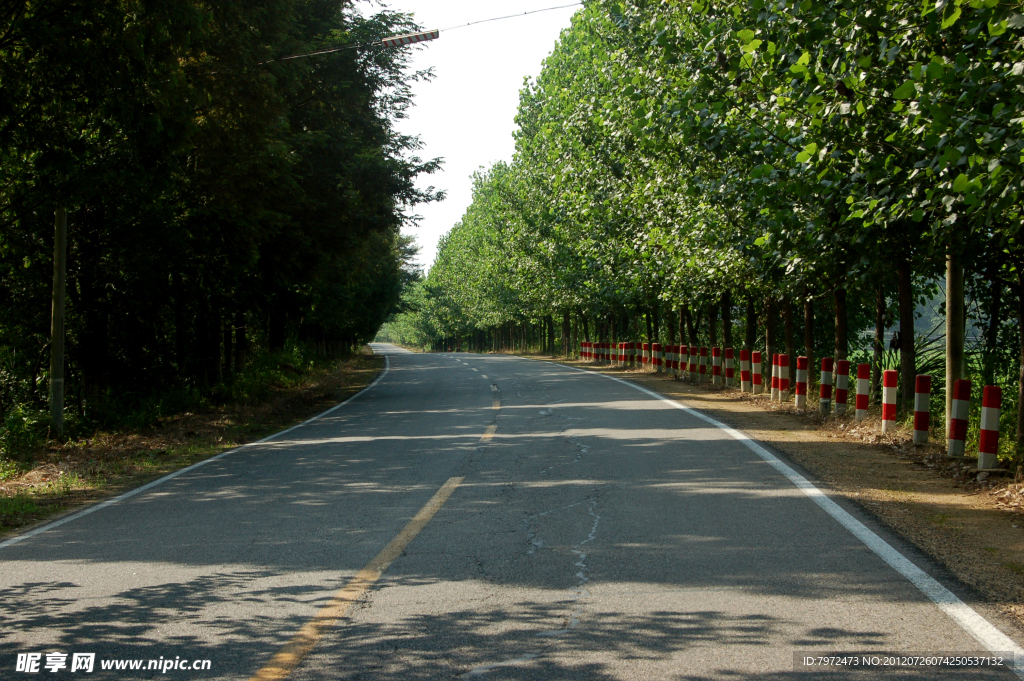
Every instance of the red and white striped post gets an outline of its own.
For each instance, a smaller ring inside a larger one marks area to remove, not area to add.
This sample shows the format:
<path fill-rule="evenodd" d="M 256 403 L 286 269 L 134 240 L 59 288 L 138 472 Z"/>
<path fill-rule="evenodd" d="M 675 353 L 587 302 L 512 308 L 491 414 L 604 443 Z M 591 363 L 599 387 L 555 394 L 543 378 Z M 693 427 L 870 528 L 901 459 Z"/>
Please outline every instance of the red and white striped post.
<path fill-rule="evenodd" d="M 629 365 L 630 369 L 636 369 L 636 359 L 638 343 L 634 342 L 629 342 Z"/>
<path fill-rule="evenodd" d="M 857 369 L 856 398 L 855 409 L 856 407 L 855 417 L 857 421 L 862 421 L 867 417 L 869 404 L 870 378 L 870 364 L 858 364 Z"/>
<path fill-rule="evenodd" d="M 772 357 L 771 384 L 771 393 L 770 400 L 774 402 L 778 400 L 779 390 L 779 371 L 778 367 L 779 357 L 778 353 L 774 353 Z"/>
<path fill-rule="evenodd" d="M 652 355 L 653 363 L 656 373 L 662 373 L 663 357 L 662 347 L 660 343 L 652 343 Z"/>
<path fill-rule="evenodd" d="M 699 348 L 696 346 L 691 346 L 689 353 L 689 378 L 691 382 L 695 382 L 698 380 L 699 352 Z"/>
<path fill-rule="evenodd" d="M 788 401 L 790 394 L 790 359 L 788 355 L 784 354 L 779 354 L 779 402 L 783 403 Z"/>
<path fill-rule="evenodd" d="M 807 393 L 808 369 L 809 361 L 806 356 L 798 356 L 797 361 L 795 391 L 795 404 L 798 410 L 806 410 L 807 402 Z"/>
<path fill-rule="evenodd" d="M 740 386 L 741 392 L 751 392 L 751 352 L 746 349 L 740 349 Z"/>
<path fill-rule="evenodd" d="M 752 394 L 762 394 L 764 391 L 764 383 L 762 373 L 762 353 L 759 351 L 753 351 L 751 355 L 751 382 Z"/>
<path fill-rule="evenodd" d="M 707 379 L 708 352 L 706 347 L 699 347 L 699 382 L 704 383 Z"/>
<path fill-rule="evenodd" d="M 837 415 L 844 415 L 847 410 L 849 387 L 849 380 L 850 362 L 847 360 L 839 360 L 836 364 L 836 378 L 835 407 Z"/>
<path fill-rule="evenodd" d="M 734 364 L 735 356 L 735 352 L 733 348 L 727 348 L 724 350 L 725 354 L 725 384 L 727 387 L 731 387 L 735 385 L 735 369 Z"/>
<path fill-rule="evenodd" d="M 627 359 L 626 350 L 627 344 L 624 342 L 619 342 L 618 346 L 619 346 L 618 352 L 619 358 L 619 367 L 625 367 Z"/>
<path fill-rule="evenodd" d="M 996 468 L 997 462 L 999 431 L 1002 392 L 999 386 L 985 386 L 983 390 L 982 409 L 981 413 L 979 447 L 978 469 L 984 470 Z"/>
<path fill-rule="evenodd" d="M 644 366 L 648 364 L 649 354 L 649 343 L 642 343 L 640 363 L 642 365 L 641 368 L 647 368 Z"/>
<path fill-rule="evenodd" d="M 680 375 L 681 377 L 688 372 L 689 358 L 689 346 L 683 344 L 680 348 Z"/>
<path fill-rule="evenodd" d="M 819 413 L 823 416 L 828 416 L 831 410 L 833 373 L 833 367 L 834 363 L 833 358 L 823 358 L 821 362 L 821 372 L 819 406 Z"/>
<path fill-rule="evenodd" d="M 722 352 L 721 348 L 715 347 L 712 350 L 712 376 L 714 385 L 720 385 L 722 382 Z"/>
<path fill-rule="evenodd" d="M 894 370 L 885 370 L 883 374 L 882 417 L 882 432 L 885 433 L 895 429 L 895 424 L 897 409 L 898 372 Z M 860 412 L 860 366 L 868 366 L 870 372 L 870 365 L 858 365 L 858 415 Z"/>
<path fill-rule="evenodd" d="M 915 380 L 914 425 L 913 441 L 915 445 L 925 444 L 929 441 L 930 419 L 930 399 L 931 379 L 930 375 L 918 375 Z"/>
<path fill-rule="evenodd" d="M 951 408 L 947 453 L 948 457 L 963 457 L 965 453 L 965 443 L 968 423 L 971 391 L 971 382 L 968 378 L 954 381 L 953 398 Z"/>

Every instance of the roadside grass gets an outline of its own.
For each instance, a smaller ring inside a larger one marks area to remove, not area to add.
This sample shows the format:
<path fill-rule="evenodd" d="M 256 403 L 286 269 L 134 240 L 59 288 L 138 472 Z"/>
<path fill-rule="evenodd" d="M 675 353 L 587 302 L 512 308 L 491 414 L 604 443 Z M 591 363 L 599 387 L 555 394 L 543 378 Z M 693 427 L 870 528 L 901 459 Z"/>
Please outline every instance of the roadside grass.
<path fill-rule="evenodd" d="M 256 368 L 243 383 L 227 388 L 216 400 L 185 402 L 186 410 L 170 414 L 165 405 L 131 415 L 122 424 L 63 442 L 43 441 L 21 456 L 19 462 L 0 458 L 0 538 L 85 504 L 111 497 L 222 452 L 262 438 L 310 418 L 361 390 L 377 376 L 385 361 L 367 352 L 336 361 L 299 365 L 288 363 Z"/>

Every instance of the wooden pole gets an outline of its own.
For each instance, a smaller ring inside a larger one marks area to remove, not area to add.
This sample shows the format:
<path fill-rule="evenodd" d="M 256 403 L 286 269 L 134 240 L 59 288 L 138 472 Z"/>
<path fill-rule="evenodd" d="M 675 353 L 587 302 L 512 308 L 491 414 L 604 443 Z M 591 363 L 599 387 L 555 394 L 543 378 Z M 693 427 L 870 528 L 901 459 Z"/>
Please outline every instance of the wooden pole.
<path fill-rule="evenodd" d="M 66 281 L 67 214 L 65 208 L 60 207 L 55 212 L 54 269 L 51 320 L 50 396 L 51 432 L 56 435 L 62 435 L 64 430 L 64 421 L 63 417 L 65 389 L 64 380 L 65 307 Z"/>

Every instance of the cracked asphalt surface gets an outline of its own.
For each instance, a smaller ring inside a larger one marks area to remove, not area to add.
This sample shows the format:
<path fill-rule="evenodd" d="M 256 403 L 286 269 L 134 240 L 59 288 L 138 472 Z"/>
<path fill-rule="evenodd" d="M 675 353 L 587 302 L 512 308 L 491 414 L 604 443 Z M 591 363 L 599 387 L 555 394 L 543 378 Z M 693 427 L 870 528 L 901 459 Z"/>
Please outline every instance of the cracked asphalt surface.
<path fill-rule="evenodd" d="M 911 653 L 984 652 L 975 640 L 771 467 L 739 442 L 692 416 L 619 383 L 550 363 L 499 355 L 413 354 L 375 343 L 375 350 L 389 355 L 390 371 L 376 386 L 332 414 L 271 441 L 244 449 L 120 502 L 0 550 L 0 678 L 32 678 L 15 670 L 17 653 L 94 652 L 101 659 L 210 659 L 210 671 L 101 671 L 91 676 L 109 678 L 248 679 L 387 544 L 450 477 L 461 476 L 464 482 L 369 592 L 290 675 L 295 679 L 812 679 L 1017 679 L 1008 670 L 794 670 L 794 653 L 885 651 Z M 963 598 L 971 596 L 926 560 L 845 505 L 884 538 Z"/>

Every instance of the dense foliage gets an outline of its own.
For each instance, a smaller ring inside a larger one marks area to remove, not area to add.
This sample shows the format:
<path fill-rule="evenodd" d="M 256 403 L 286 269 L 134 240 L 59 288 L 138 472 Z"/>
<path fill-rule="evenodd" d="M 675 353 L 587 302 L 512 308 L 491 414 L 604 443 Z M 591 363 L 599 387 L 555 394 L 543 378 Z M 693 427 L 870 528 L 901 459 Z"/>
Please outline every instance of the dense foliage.
<path fill-rule="evenodd" d="M 1005 386 L 1004 409 L 1011 427 L 1020 390 L 1022 290 L 1021 201 L 1024 179 L 1024 14 L 1006 0 L 767 0 L 721 1 L 588 0 L 520 100 L 516 158 L 477 177 L 474 204 L 447 237 L 423 287 L 419 314 L 404 323 L 428 343 L 499 347 L 533 335 L 546 346 L 557 332 L 568 346 L 583 340 L 683 339 L 693 345 L 723 344 L 785 352 L 874 362 L 876 387 L 880 368 L 899 368 L 903 387 L 919 372 L 933 374 L 941 396 L 944 364 L 963 361 L 941 350 L 943 325 L 921 318 L 924 300 L 939 300 L 939 312 L 964 306 L 963 293 L 941 303 L 945 278 L 965 277 L 969 327 L 967 361 L 953 372 Z M 733 319 L 746 322 L 742 338 L 733 339 Z"/>
<path fill-rule="evenodd" d="M 410 107 L 410 83 L 428 74 L 409 72 L 407 51 L 371 45 L 380 38 L 414 29 L 407 16 L 386 12 L 365 16 L 347 0 L 202 1 L 92 0 L 52 3 L 29 0 L 0 0 L 0 410 L 8 415 L 17 403 L 45 403 L 54 243 L 54 209 L 68 209 L 68 401 L 70 410 L 95 415 L 127 396 L 144 396 L 160 389 L 208 386 L 225 380 L 259 350 L 278 350 L 291 338 L 316 347 L 323 353 L 338 352 L 372 338 L 386 317 L 398 309 L 402 291 L 414 278 L 411 243 L 399 235 L 408 207 L 436 196 L 413 185 L 418 175 L 434 171 L 436 162 L 417 159 L 418 140 L 397 133 L 393 125 Z M 347 49 L 296 59 L 287 57 L 334 47 Z"/>

